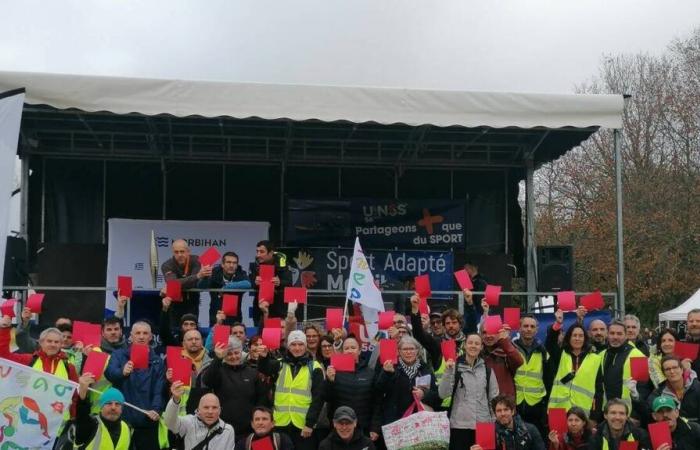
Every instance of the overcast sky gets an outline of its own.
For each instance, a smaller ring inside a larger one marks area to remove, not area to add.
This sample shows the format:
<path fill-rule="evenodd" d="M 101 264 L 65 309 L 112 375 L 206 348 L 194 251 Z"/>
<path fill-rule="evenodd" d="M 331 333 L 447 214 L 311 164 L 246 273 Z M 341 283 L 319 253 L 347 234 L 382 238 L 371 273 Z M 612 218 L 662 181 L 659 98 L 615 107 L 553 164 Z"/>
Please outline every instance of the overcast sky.
<path fill-rule="evenodd" d="M 444 89 L 546 92 L 571 92 L 575 86 L 596 74 L 602 55 L 628 52 L 660 53 L 673 38 L 686 36 L 700 24 L 700 0 L 537 0 L 499 1 L 442 0 L 430 1 L 396 0 L 258 0 L 247 1 L 115 0 L 0 0 L 0 70 L 35 71 L 169 78 L 312 84 L 360 85 Z"/>

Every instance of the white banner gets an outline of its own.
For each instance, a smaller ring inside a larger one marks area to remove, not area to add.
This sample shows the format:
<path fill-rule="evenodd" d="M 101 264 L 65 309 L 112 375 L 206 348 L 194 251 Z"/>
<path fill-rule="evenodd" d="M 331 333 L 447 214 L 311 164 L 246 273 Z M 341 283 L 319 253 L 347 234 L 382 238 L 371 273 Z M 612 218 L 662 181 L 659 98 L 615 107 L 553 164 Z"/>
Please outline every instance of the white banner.
<path fill-rule="evenodd" d="M 177 239 L 183 239 L 187 241 L 192 254 L 199 255 L 213 245 L 222 255 L 227 251 L 234 251 L 239 257 L 239 264 L 247 273 L 250 263 L 255 260 L 255 246 L 257 242 L 268 238 L 269 223 L 265 222 L 180 221 L 138 220 L 113 218 L 108 220 L 109 232 L 107 276 L 106 286 L 115 286 L 119 275 L 133 276 L 133 289 L 160 289 L 165 285 L 160 268 L 163 262 L 172 257 L 171 242 Z M 200 310 L 200 325 L 208 327 L 209 295 L 203 293 L 201 297 Z M 105 308 L 112 311 L 116 308 L 116 301 L 112 293 L 108 291 L 105 302 Z M 242 300 L 242 311 L 247 312 L 252 304 L 252 297 L 248 293 Z M 151 270 L 152 263 L 156 259 L 152 253 L 157 254 L 157 275 L 154 286 Z M 244 317 L 247 326 L 253 326 L 252 319 Z M 154 252 L 152 252 L 152 233 L 154 238 Z"/>
<path fill-rule="evenodd" d="M 3 285 L 4 266 L 10 210 L 10 200 L 14 177 L 14 171 L 20 125 L 25 95 L 23 91 L 19 92 L 11 91 L 6 93 L 0 93 L 0 286 Z"/>
<path fill-rule="evenodd" d="M 56 438 L 56 434 L 64 418 L 64 414 L 70 407 L 77 384 L 8 360 L 0 358 L 0 431 L 0 449 L 51 449 Z"/>

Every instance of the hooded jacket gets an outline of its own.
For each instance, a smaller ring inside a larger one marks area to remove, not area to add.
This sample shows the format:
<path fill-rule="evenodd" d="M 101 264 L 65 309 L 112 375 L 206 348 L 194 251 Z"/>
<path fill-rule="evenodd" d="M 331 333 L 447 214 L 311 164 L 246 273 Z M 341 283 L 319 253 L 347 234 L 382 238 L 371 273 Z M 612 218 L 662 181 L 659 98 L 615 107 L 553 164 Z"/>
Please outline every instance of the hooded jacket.
<path fill-rule="evenodd" d="M 506 428 L 496 421 L 496 448 L 504 450 L 544 450 L 545 446 L 540 433 L 534 425 L 525 422 L 516 414 L 513 418 L 513 429 Z"/>
<path fill-rule="evenodd" d="M 334 429 L 319 445 L 318 450 L 375 450 L 374 443 L 369 438 L 365 436 L 356 428 L 352 437 L 348 443 L 342 440 Z"/>
<path fill-rule="evenodd" d="M 380 404 L 374 381 L 374 371 L 368 367 L 367 361 L 361 359 L 358 363 L 354 372 L 336 372 L 334 381 L 327 380 L 325 384 L 325 396 L 328 406 L 329 421 L 332 422 L 332 415 L 339 406 L 348 406 L 354 410 L 357 416 L 358 426 L 363 432 L 380 432 L 381 425 Z"/>

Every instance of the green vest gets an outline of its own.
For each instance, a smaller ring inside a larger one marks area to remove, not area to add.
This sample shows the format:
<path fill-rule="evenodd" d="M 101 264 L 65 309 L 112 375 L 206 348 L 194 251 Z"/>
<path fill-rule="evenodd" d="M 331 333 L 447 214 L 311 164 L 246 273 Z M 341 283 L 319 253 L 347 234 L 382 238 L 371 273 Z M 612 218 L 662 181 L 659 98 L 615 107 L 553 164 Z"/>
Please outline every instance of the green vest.
<path fill-rule="evenodd" d="M 97 419 L 98 425 L 97 431 L 92 441 L 85 446 L 84 450 L 129 450 L 131 439 L 131 432 L 128 426 L 124 421 L 120 421 L 121 430 L 118 441 L 115 446 L 106 427 L 99 416 Z M 74 449 L 80 448 L 74 445 Z"/>
<path fill-rule="evenodd" d="M 593 407 L 595 392 L 595 385 L 596 379 L 602 360 L 600 355 L 590 352 L 585 357 L 574 377 L 569 383 L 563 384 L 560 380 L 573 371 L 573 361 L 571 355 L 567 352 L 563 351 L 561 356 L 559 365 L 552 388 L 548 405 L 548 409 L 555 408 L 562 408 L 567 410 L 572 406 L 578 406 L 582 408 L 586 411 L 590 411 Z"/>
<path fill-rule="evenodd" d="M 629 411 L 632 411 L 632 403 L 630 391 L 625 382 L 627 380 L 631 379 L 631 367 L 630 358 L 635 357 L 647 357 L 639 350 L 633 346 L 625 361 L 623 368 L 622 381 L 622 396 L 621 400 L 627 405 Z M 607 351 L 607 350 L 600 353 L 601 363 L 601 372 L 604 372 L 603 364 Z M 605 401 L 608 400 L 606 392 Z"/>
<path fill-rule="evenodd" d="M 306 415 L 312 402 L 311 385 L 312 387 L 312 370 L 323 367 L 318 362 L 314 361 L 313 362 L 311 371 L 308 364 L 302 367 L 293 379 L 290 366 L 283 362 L 278 376 L 274 398 L 274 417 L 275 425 L 280 426 L 286 426 L 292 424 L 299 429 L 303 429 L 306 422 Z"/>
<path fill-rule="evenodd" d="M 529 361 L 526 360 L 526 355 L 522 353 L 524 364 L 517 369 L 514 380 L 516 391 L 516 403 L 520 405 L 523 401 L 532 406 L 538 404 L 546 395 L 546 390 L 543 379 L 543 356 L 541 352 L 534 352 L 531 356 Z"/>

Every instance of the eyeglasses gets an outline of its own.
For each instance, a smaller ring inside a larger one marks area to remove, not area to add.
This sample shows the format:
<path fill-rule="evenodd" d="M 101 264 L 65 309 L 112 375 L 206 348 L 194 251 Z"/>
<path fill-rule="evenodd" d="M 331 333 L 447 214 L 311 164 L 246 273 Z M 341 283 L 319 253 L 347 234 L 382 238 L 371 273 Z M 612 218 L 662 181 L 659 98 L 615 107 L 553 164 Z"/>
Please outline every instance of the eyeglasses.
<path fill-rule="evenodd" d="M 663 370 L 665 372 L 675 370 L 679 370 L 682 368 L 679 366 L 673 366 L 669 367 L 664 367 Z"/>
<path fill-rule="evenodd" d="M 332 348 L 332 346 L 333 345 L 329 344 L 325 343 L 327 344 L 321 344 L 321 347 L 324 348 Z"/>

